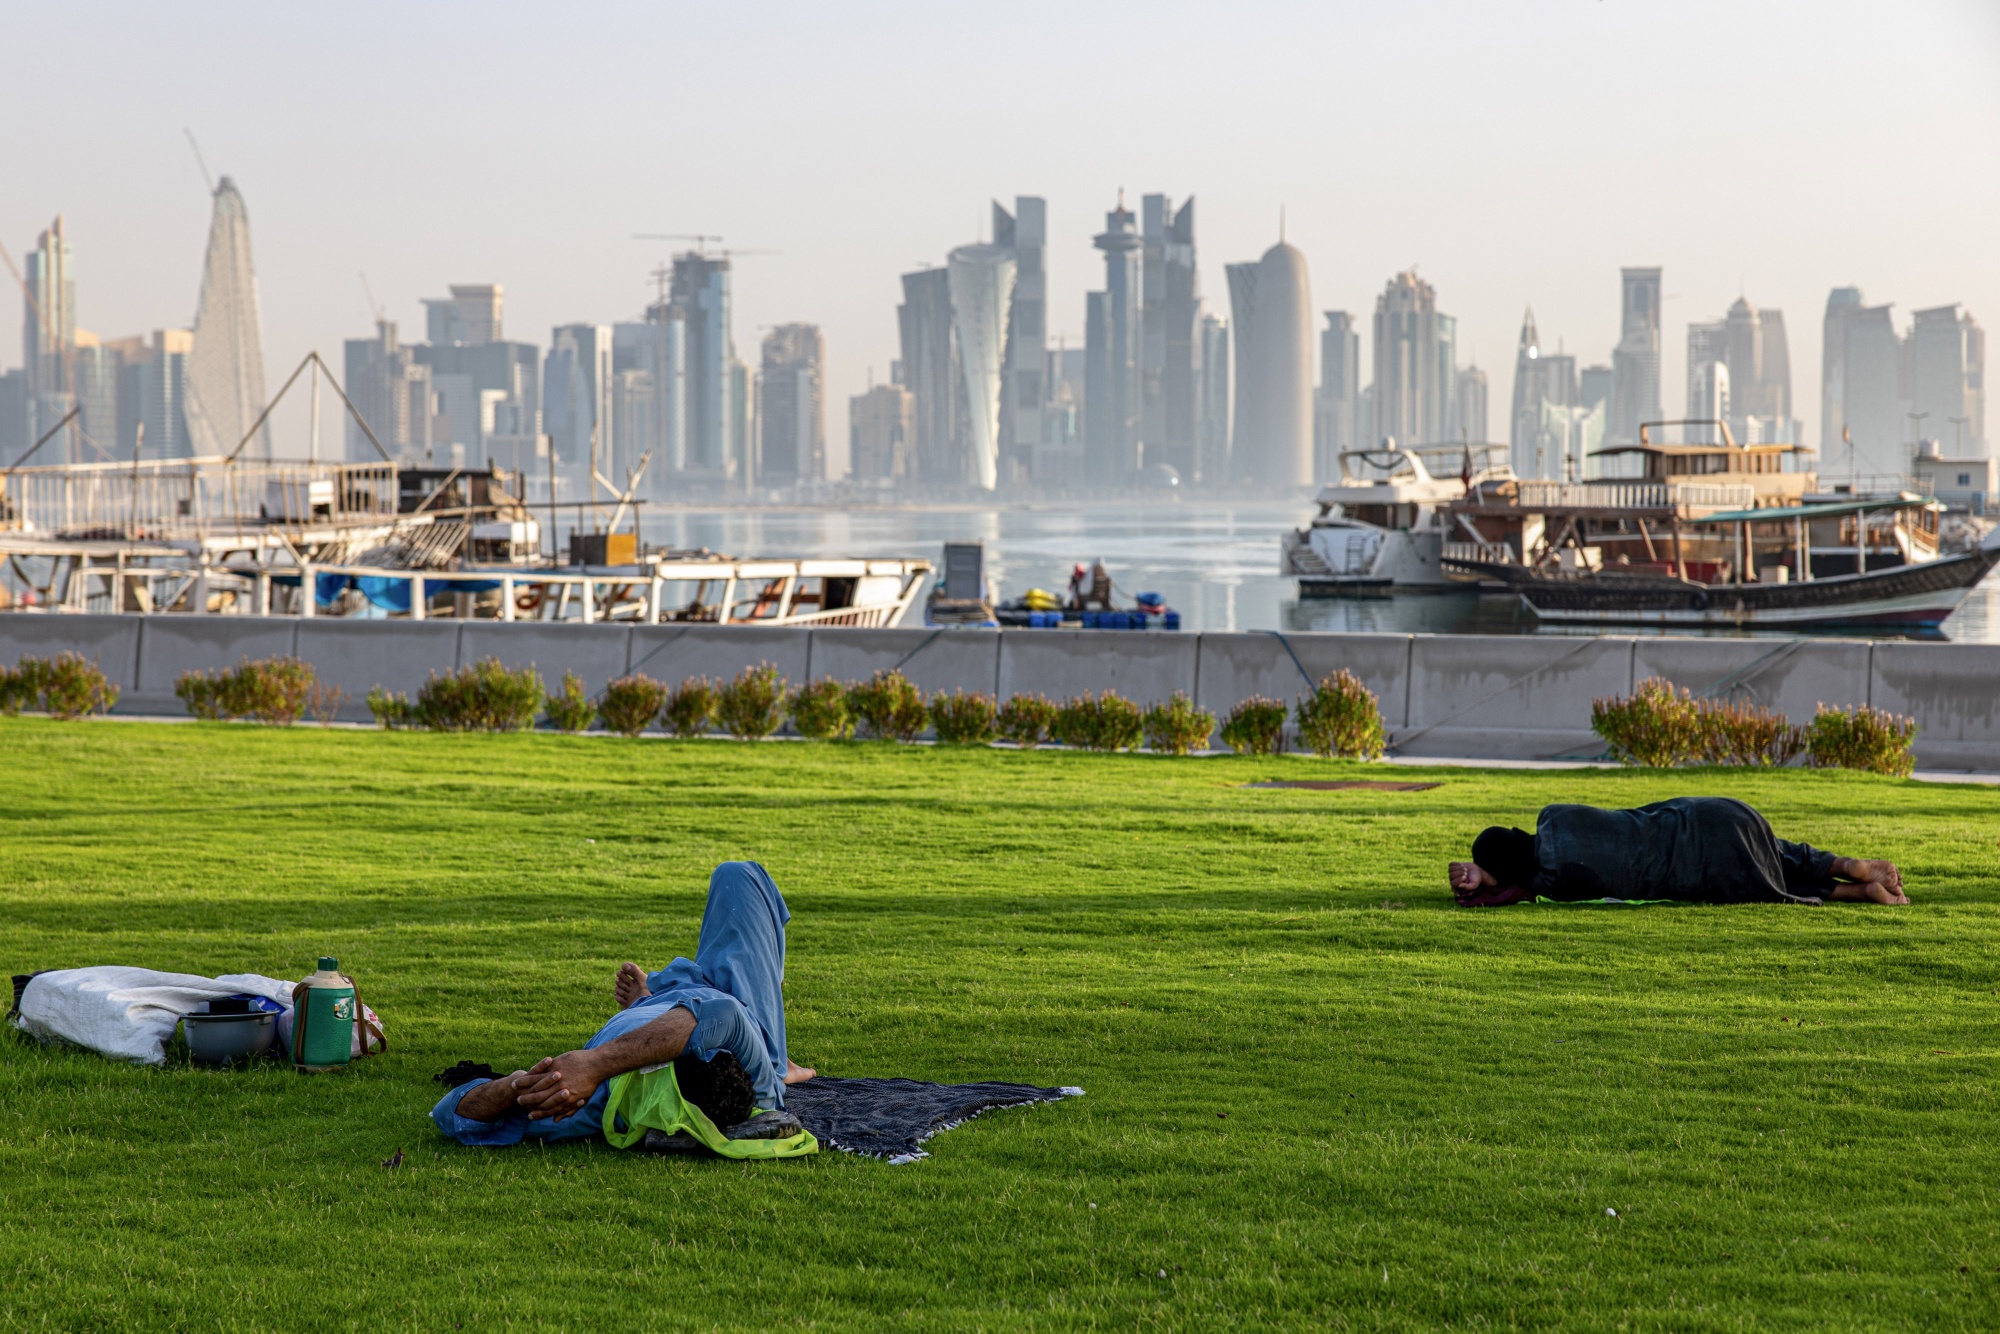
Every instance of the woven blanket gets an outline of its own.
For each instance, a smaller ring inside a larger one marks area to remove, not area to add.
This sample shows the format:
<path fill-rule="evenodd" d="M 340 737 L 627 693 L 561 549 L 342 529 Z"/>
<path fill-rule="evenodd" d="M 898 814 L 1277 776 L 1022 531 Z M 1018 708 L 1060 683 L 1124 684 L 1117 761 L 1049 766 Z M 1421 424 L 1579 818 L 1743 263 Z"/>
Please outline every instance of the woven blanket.
<path fill-rule="evenodd" d="M 988 1110 L 1044 1103 L 1084 1094 L 1079 1087 L 1048 1088 L 997 1081 L 952 1085 L 900 1078 L 843 1078 L 823 1076 L 785 1089 L 785 1105 L 825 1146 L 901 1164 L 928 1156 L 922 1145 L 931 1137 Z"/>

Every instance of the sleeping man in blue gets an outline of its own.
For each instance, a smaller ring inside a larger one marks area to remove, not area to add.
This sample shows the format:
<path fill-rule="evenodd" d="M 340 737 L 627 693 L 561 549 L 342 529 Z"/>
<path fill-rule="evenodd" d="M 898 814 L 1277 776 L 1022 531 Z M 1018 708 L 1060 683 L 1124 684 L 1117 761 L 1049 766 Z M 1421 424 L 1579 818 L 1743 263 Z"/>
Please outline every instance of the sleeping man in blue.
<path fill-rule="evenodd" d="M 624 963 L 615 979 L 614 996 L 620 1008 L 582 1048 L 540 1060 L 531 1067 L 494 1079 L 476 1079 L 451 1090 L 434 1107 L 431 1117 L 445 1135 L 468 1145 L 505 1146 L 530 1138 L 554 1141 L 598 1135 L 612 1077 L 690 1057 L 709 1063 L 728 1052 L 746 1075 L 755 1106 L 769 1112 L 783 1109 L 783 1087 L 812 1078 L 814 1071 L 791 1064 L 787 1054 L 782 988 L 787 906 L 767 871 L 755 862 L 728 862 L 713 871 L 695 959 L 680 958 L 650 974 L 635 963 Z"/>

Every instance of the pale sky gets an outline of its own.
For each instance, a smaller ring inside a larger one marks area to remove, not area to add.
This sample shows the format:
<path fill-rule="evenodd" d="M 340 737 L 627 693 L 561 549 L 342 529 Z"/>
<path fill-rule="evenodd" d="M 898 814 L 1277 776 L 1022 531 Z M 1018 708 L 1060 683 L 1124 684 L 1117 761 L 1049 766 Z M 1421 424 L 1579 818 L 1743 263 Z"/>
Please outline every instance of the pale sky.
<path fill-rule="evenodd" d="M 411 340 L 424 336 L 420 300 L 457 281 L 504 283 L 508 336 L 546 345 L 552 324 L 636 318 L 666 244 L 631 241 L 632 232 L 711 232 L 753 250 L 738 262 L 736 342 L 753 366 L 763 326 L 818 322 L 828 340 L 828 445 L 844 459 L 846 400 L 895 357 L 898 275 L 984 232 L 989 199 L 1040 193 L 1050 204 L 1051 329 L 1079 344 L 1085 291 L 1102 283 L 1090 239 L 1119 190 L 1196 196 L 1202 284 L 1211 308 L 1228 314 L 1222 264 L 1255 257 L 1276 238 L 1280 208 L 1310 264 L 1315 307 L 1367 314 L 1391 273 L 1414 264 L 1460 321 L 1460 354 L 1489 370 L 1492 434 L 1502 437 L 1522 308 L 1583 363 L 1606 361 L 1617 332 L 1620 265 L 1665 266 L 1665 406 L 1683 401 L 1685 324 L 1719 317 L 1738 293 L 1787 314 L 1796 409 L 1817 443 L 1821 315 L 1829 287 L 1851 283 L 1900 311 L 1957 301 L 2000 330 L 2000 1 L 1549 0 L 1274 3 L 688 4 L 139 5 L 63 1 L 0 8 L 0 239 L 17 261 L 57 212 L 74 242 L 80 325 L 109 337 L 192 322 L 210 203 L 182 131 L 192 127 L 213 172 L 235 176 L 251 213 L 270 389 L 314 346 L 338 368 L 341 342 L 372 327 L 359 273 Z M 0 317 L 0 364 L 19 364 L 19 321 Z M 302 419 L 280 418 L 280 450 L 302 450 Z"/>

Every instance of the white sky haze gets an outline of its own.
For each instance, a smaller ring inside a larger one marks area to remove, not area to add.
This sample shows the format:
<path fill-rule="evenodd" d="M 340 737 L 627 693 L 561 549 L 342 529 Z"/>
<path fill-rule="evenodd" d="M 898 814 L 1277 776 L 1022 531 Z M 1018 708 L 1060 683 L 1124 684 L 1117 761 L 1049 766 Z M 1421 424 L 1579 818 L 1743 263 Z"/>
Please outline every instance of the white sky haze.
<path fill-rule="evenodd" d="M 370 331 L 361 273 L 410 339 L 423 337 L 420 301 L 456 281 L 504 283 L 508 335 L 546 345 L 551 324 L 636 318 L 666 245 L 629 240 L 633 232 L 719 232 L 728 245 L 779 251 L 738 261 L 736 342 L 754 366 L 760 326 L 815 321 L 828 339 L 828 445 L 845 458 L 845 401 L 895 357 L 898 275 L 983 232 L 989 199 L 1040 193 L 1050 205 L 1050 327 L 1079 343 L 1085 292 L 1102 281 L 1089 241 L 1119 190 L 1197 196 L 1201 279 L 1211 308 L 1228 314 L 1222 264 L 1255 257 L 1276 238 L 1280 207 L 1310 264 L 1315 307 L 1367 314 L 1391 273 L 1415 264 L 1460 323 L 1460 353 L 1489 371 L 1493 434 L 1502 436 L 1521 310 L 1533 305 L 1544 340 L 1600 362 L 1617 336 L 1619 266 L 1665 266 L 1665 405 L 1682 401 L 1685 323 L 1718 318 L 1738 293 L 1787 315 L 1796 409 L 1817 443 L 1820 317 L 1829 287 L 1850 283 L 1901 311 L 1960 300 L 1990 329 L 2000 326 L 2000 5 L 1992 1 L 1430 0 L 1401 4 L 666 4 L 144 5 L 71 3 L 6 5 L 7 72 L 0 94 L 0 237 L 17 261 L 57 212 L 72 233 L 81 326 L 111 337 L 190 322 L 210 208 L 182 130 L 192 127 L 213 171 L 235 177 L 251 211 L 271 388 L 314 346 L 338 369 L 340 340 Z M 0 364 L 19 364 L 19 319 L 0 317 Z"/>

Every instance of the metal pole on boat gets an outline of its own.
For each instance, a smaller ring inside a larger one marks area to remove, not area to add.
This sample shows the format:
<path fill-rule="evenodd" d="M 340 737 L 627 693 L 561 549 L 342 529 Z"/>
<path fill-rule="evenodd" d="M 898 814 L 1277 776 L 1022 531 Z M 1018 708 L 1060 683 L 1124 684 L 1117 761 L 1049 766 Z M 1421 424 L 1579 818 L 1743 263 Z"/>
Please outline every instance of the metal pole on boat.
<path fill-rule="evenodd" d="M 587 625 L 594 621 L 594 590 L 592 580 L 586 575 L 581 584 L 581 602 L 582 622 Z"/>
<path fill-rule="evenodd" d="M 500 620 L 508 622 L 516 620 L 515 587 L 512 577 L 502 577 L 501 584 L 501 599 Z"/>
<path fill-rule="evenodd" d="M 410 614 L 412 620 L 421 621 L 425 619 L 426 613 L 425 581 L 421 574 L 412 574 L 410 581 Z"/>
<path fill-rule="evenodd" d="M 316 582 L 310 563 L 301 563 L 299 567 L 300 572 L 298 616 L 309 618 L 315 614 L 316 604 Z"/>
<path fill-rule="evenodd" d="M 1858 510 L 1855 516 L 1857 532 L 1856 536 L 1857 546 L 1857 574 L 1866 573 L 1866 545 L 1867 539 L 1866 524 L 1867 516 L 1865 510 Z"/>

